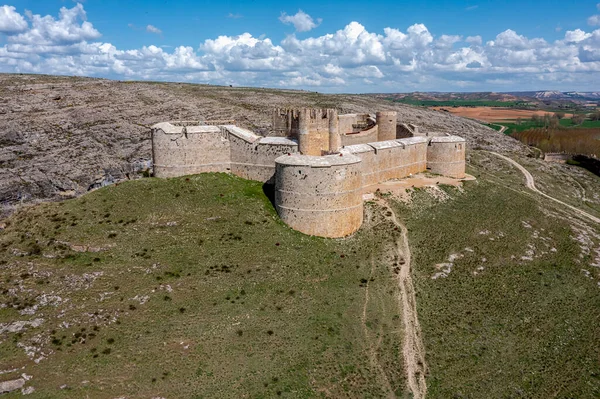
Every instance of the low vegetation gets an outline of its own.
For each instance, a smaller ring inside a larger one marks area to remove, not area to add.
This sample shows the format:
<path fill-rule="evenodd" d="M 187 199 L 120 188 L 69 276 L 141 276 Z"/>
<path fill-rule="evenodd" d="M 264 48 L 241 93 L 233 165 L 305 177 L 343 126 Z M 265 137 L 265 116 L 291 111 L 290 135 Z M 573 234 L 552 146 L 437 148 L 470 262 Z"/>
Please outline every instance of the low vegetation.
<path fill-rule="evenodd" d="M 428 379 L 428 398 L 574 397 L 598 397 L 600 393 L 600 351 L 597 342 L 600 332 L 600 273 L 591 266 L 595 256 L 581 238 L 593 240 L 596 249 L 600 246 L 598 230 L 571 227 L 562 213 L 523 190 L 521 175 L 507 167 L 500 170 L 493 170 L 493 159 L 474 153 L 471 161 L 478 167 L 471 170 L 480 180 L 466 184 L 464 191 L 449 187 L 443 188 L 447 195 L 443 201 L 433 200 L 427 192 L 419 190 L 414 193 L 411 204 L 396 203 L 399 213 L 405 215 L 411 241 L 418 308 L 430 372 Z"/>
<path fill-rule="evenodd" d="M 401 397 L 405 391 L 401 350 L 401 323 L 391 262 L 384 256 L 395 231 L 384 222 L 347 240 L 329 240 L 305 236 L 280 223 L 260 184 L 218 173 L 166 180 L 144 179 L 103 188 L 78 199 L 26 208 L 9 219 L 0 239 L 0 370 L 4 381 L 24 373 L 32 376 L 33 397 L 71 398 L 76 397 L 279 397 L 345 396 L 378 397 L 388 394 L 383 387 L 388 385 Z M 42 320 L 12 333 L 3 329 L 13 322 Z M 365 320 L 361 319 L 367 288 L 370 296 Z M 384 373 L 364 354 L 373 350 L 377 361 Z"/>
<path fill-rule="evenodd" d="M 382 214 L 377 200 L 367 203 L 365 225 L 355 236 L 342 240 L 315 239 L 292 230 L 280 222 L 260 184 L 221 174 L 206 174 L 166 180 L 148 178 L 103 188 L 77 199 L 25 208 L 8 219 L 0 240 L 0 370 L 5 380 L 27 373 L 34 397 L 359 397 L 408 396 L 404 378 L 402 350 L 403 327 L 396 280 L 397 264 L 392 248 L 400 233 Z M 408 228 L 419 315 L 426 347 L 428 398 L 527 397 L 597 397 L 600 393 L 600 350 L 596 342 L 600 333 L 600 273 L 591 264 L 600 261 L 600 233 L 526 191 L 519 172 L 479 151 L 471 151 L 469 171 L 479 179 L 460 188 L 448 187 L 412 190 L 409 202 L 398 202 L 386 196 Z"/>

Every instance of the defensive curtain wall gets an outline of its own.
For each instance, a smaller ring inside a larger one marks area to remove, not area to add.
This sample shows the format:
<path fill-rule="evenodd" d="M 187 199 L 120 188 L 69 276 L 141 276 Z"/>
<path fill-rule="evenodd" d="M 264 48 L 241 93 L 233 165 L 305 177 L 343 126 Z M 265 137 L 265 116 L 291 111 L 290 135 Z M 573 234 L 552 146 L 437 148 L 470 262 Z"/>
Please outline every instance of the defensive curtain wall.
<path fill-rule="evenodd" d="M 273 114 L 273 137 L 263 137 L 237 126 L 230 121 L 198 122 L 163 122 L 152 127 L 152 139 L 155 177 L 173 177 L 208 172 L 228 172 L 244 178 L 275 185 L 275 207 L 282 220 L 291 227 L 307 234 L 326 237 L 344 237 L 358 230 L 362 224 L 363 210 L 362 193 L 370 186 L 393 179 L 399 179 L 425 171 L 457 178 L 465 177 L 465 140 L 459 136 L 419 134 L 416 126 L 398 124 L 395 112 L 380 112 L 373 116 L 365 114 L 338 115 L 335 109 L 277 110 Z"/>

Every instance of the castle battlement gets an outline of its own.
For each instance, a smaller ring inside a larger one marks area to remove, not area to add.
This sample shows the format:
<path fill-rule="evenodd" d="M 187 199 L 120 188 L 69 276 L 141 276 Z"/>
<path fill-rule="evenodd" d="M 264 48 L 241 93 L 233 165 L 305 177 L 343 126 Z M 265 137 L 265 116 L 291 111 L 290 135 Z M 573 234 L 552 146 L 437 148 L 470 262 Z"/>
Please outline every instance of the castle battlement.
<path fill-rule="evenodd" d="M 163 122 L 152 127 L 152 141 L 155 177 L 172 177 L 209 172 L 230 173 L 248 179 L 275 185 L 275 207 L 282 220 L 291 227 L 307 234 L 328 237 L 344 237 L 358 230 L 362 224 L 363 208 L 362 194 L 369 187 L 389 180 L 400 179 L 425 171 L 460 179 L 465 177 L 465 139 L 449 135 L 429 137 L 425 134 L 416 136 L 418 129 L 415 125 L 398 124 L 396 112 L 389 111 L 377 112 L 375 116 L 367 114 L 353 114 L 339 115 L 336 109 L 274 109 L 273 114 L 273 133 L 277 136 L 265 137 L 231 123 L 217 124 L 206 122 Z"/>

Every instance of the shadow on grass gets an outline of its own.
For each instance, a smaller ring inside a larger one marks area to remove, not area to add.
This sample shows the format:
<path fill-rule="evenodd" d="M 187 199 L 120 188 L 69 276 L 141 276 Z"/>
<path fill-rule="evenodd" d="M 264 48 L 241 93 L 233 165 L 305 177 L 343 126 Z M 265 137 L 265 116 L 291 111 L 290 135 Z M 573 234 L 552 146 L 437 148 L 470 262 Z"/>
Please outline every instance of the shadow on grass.
<path fill-rule="evenodd" d="M 262 187 L 263 191 L 263 192 L 268 199 L 271 204 L 272 204 L 274 210 L 275 209 L 275 185 L 273 184 L 268 183 L 264 183 Z"/>

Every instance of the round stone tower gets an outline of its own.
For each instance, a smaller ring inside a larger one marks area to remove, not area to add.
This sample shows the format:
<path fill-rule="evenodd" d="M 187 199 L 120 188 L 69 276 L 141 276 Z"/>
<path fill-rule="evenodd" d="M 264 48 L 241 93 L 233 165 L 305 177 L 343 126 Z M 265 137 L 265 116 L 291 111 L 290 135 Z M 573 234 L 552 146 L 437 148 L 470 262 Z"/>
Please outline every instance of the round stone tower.
<path fill-rule="evenodd" d="M 454 178 L 465 178 L 465 152 L 466 142 L 462 137 L 456 136 L 443 136 L 441 137 L 433 137 L 429 142 L 427 149 L 427 168 L 430 172 Z"/>
<path fill-rule="evenodd" d="M 378 128 L 378 141 L 396 140 L 397 112 L 393 111 L 381 111 L 376 113 L 376 121 Z"/>
<path fill-rule="evenodd" d="M 339 121 L 338 114 L 337 110 L 333 109 L 328 109 L 329 129 L 329 153 L 333 154 L 338 153 L 341 147 L 341 136 L 339 132 Z"/>
<path fill-rule="evenodd" d="M 360 228 L 363 218 L 363 205 L 361 189 L 361 177 L 360 158 L 350 154 L 319 156 L 308 156 L 296 154 L 282 156 L 276 159 L 275 205 L 278 213 L 283 221 L 292 228 L 309 235 L 333 238 L 345 237 L 353 233 Z"/>

